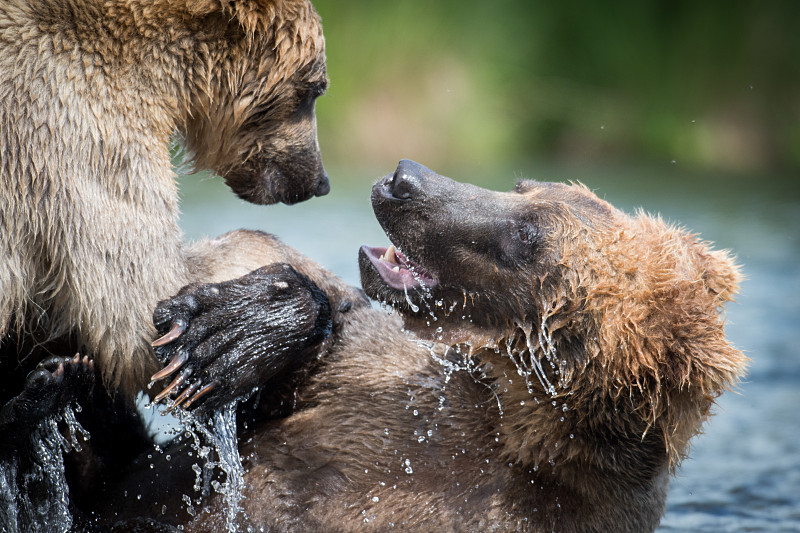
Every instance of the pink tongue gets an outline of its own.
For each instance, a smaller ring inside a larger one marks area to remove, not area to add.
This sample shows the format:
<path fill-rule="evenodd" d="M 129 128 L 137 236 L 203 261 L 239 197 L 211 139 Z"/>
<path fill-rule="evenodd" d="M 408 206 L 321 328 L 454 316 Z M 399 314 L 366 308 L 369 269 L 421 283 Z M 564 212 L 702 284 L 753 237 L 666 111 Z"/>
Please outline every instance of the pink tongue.
<path fill-rule="evenodd" d="M 404 290 L 407 288 L 420 288 L 424 283 L 424 286 L 430 288 L 436 285 L 436 281 L 431 278 L 420 273 L 415 273 L 401 265 L 382 259 L 386 254 L 388 248 L 384 247 L 375 247 L 363 246 L 362 248 L 376 269 L 383 280 L 391 287 L 398 290 Z"/>

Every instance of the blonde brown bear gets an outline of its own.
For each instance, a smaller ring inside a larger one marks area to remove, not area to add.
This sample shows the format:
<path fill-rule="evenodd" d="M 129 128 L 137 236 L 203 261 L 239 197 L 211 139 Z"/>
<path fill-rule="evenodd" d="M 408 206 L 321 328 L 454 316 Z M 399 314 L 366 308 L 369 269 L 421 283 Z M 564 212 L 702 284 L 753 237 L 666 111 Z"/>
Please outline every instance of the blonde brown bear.
<path fill-rule="evenodd" d="M 49 351 L 69 356 L 79 350 L 93 357 L 110 389 L 136 393 L 158 367 L 149 345 L 155 333 L 151 320 L 155 303 L 193 281 L 217 281 L 237 277 L 270 261 L 270 239 L 234 233 L 214 241 L 185 246 L 178 224 L 178 195 L 169 152 L 170 138 L 180 136 L 196 168 L 217 171 L 239 197 L 254 203 L 297 202 L 329 191 L 317 144 L 314 102 L 327 85 L 322 29 L 318 16 L 307 0 L 151 0 L 8 0 L 0 5 L 0 337 L 3 342 L 3 394 L 18 392 L 23 376 Z"/>

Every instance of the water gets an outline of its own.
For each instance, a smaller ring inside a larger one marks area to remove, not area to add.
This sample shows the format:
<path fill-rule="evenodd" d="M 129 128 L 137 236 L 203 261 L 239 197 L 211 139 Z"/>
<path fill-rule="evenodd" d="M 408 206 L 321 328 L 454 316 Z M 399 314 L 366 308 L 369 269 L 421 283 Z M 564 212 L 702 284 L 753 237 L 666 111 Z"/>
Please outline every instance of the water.
<path fill-rule="evenodd" d="M 752 359 L 748 375 L 735 392 L 724 394 L 704 434 L 696 439 L 691 457 L 684 462 L 671 486 L 667 511 L 659 531 L 717 533 L 756 531 L 800 531 L 800 344 L 797 340 L 800 326 L 800 178 L 793 176 L 778 180 L 767 176 L 719 176 L 696 174 L 666 162 L 661 168 L 633 168 L 595 169 L 522 166 L 493 174 L 504 178 L 493 183 L 465 173 L 450 172 L 453 177 L 497 189 L 511 189 L 515 177 L 522 176 L 543 180 L 579 180 L 620 208 L 630 211 L 639 206 L 700 233 L 702 237 L 736 253 L 747 277 L 736 303 L 728 305 L 727 330 L 729 338 Z M 365 176 L 357 186 L 340 187 L 335 172 L 331 172 L 332 194 L 291 207 L 281 206 L 257 207 L 238 201 L 220 182 L 185 178 L 183 185 L 183 226 L 190 239 L 243 227 L 272 232 L 355 285 L 359 283 L 356 253 L 360 244 L 382 245 L 388 242 L 373 216 L 369 201 L 370 186 L 379 175 Z M 393 162 L 380 172 L 390 172 Z"/>
<path fill-rule="evenodd" d="M 0 501 L 6 507 L 0 515 L 0 530 L 10 533 L 62 533 L 68 531 L 72 525 L 72 518 L 69 508 L 68 488 L 66 484 L 63 455 L 71 450 L 81 450 L 81 441 L 88 441 L 89 435 L 76 420 L 72 406 L 67 406 L 59 415 L 46 418 L 32 432 L 31 443 L 37 443 L 30 452 L 31 461 L 20 465 L 18 461 L 11 459 L 0 464 Z M 66 436 L 59 431 L 59 424 L 66 429 Z"/>
<path fill-rule="evenodd" d="M 227 533 L 234 533 L 239 531 L 237 519 L 244 511 L 240 504 L 244 487 L 244 471 L 238 449 L 236 410 L 238 403 L 234 401 L 226 405 L 219 411 L 214 412 L 208 421 L 196 418 L 190 413 L 182 413 L 185 431 L 192 439 L 192 446 L 201 461 L 191 466 L 196 475 L 194 490 L 207 498 L 211 490 L 222 495 L 225 502 L 225 516 Z M 193 500 L 191 496 L 184 494 L 183 499 L 188 513 L 193 516 L 196 512 L 195 505 L 203 504 L 200 498 Z M 221 470 L 224 475 L 223 480 L 217 479 L 215 468 Z"/>
<path fill-rule="evenodd" d="M 226 529 L 231 533 L 237 531 L 236 518 L 243 510 L 239 504 L 242 498 L 242 492 L 244 488 L 244 472 L 238 450 L 238 442 L 236 428 L 236 401 L 228 404 L 220 411 L 215 412 L 212 417 L 212 424 L 214 429 L 215 443 L 218 455 L 218 464 L 225 474 L 225 481 L 216 485 L 215 490 L 224 496 L 226 507 Z"/>

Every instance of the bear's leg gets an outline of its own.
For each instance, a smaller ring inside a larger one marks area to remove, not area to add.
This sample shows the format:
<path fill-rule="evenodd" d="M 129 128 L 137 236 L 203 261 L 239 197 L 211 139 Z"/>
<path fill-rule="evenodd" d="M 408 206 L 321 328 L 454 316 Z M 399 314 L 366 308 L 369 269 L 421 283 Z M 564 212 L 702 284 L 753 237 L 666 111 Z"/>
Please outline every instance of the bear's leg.
<path fill-rule="evenodd" d="M 44 361 L 28 377 L 21 393 L 6 403 L 0 411 L 0 504 L 0 530 L 25 532 L 36 528 L 37 524 L 50 523 L 65 525 L 72 522 L 72 510 L 69 504 L 62 454 L 62 438 L 58 433 L 54 417 L 82 392 L 90 388 L 94 377 L 94 363 L 87 358 L 77 355 L 72 358 L 52 357 Z"/>
<path fill-rule="evenodd" d="M 22 447 L 26 447 L 33 432 L 45 418 L 56 414 L 72 400 L 90 388 L 94 379 L 94 362 L 87 357 L 76 356 L 72 358 L 64 357 L 52 357 L 44 361 L 28 376 L 23 391 L 6 403 L 0 411 L 0 458 L 15 455 Z"/>
<path fill-rule="evenodd" d="M 369 306 L 369 300 L 361 289 L 347 284 L 333 274 L 298 251 L 285 244 L 273 235 L 261 231 L 247 230 L 234 230 L 211 240 L 205 240 L 195 243 L 184 251 L 192 282 L 215 283 L 235 279 L 261 267 L 277 263 L 287 263 L 298 272 L 306 276 L 324 292 L 328 298 L 333 316 L 334 328 L 340 320 L 340 315 L 356 307 Z"/>

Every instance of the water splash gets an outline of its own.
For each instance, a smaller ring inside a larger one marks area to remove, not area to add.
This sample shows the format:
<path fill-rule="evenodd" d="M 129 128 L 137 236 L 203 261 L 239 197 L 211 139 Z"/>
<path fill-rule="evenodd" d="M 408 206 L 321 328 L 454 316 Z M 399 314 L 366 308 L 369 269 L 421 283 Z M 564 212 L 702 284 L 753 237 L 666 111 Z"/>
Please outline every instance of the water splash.
<path fill-rule="evenodd" d="M 526 342 L 528 350 L 530 365 L 542 388 L 551 396 L 555 396 L 557 392 L 555 388 L 550 381 L 542 365 L 543 358 L 549 360 L 555 356 L 555 349 L 547 332 L 546 327 L 546 319 L 543 317 L 541 327 L 536 336 L 538 340 L 537 344 L 533 344 L 533 337 L 532 332 L 526 330 Z M 540 351 L 543 352 L 541 357 L 536 353 Z"/>
<path fill-rule="evenodd" d="M 235 522 L 238 514 L 244 512 L 239 503 L 243 497 L 242 493 L 244 488 L 244 471 L 239 454 L 236 427 L 236 403 L 229 404 L 221 411 L 217 411 L 213 417 L 213 425 L 217 436 L 216 445 L 219 458 L 219 465 L 226 475 L 226 482 L 213 488 L 223 495 L 226 503 L 226 526 L 229 532 L 234 533 L 237 529 Z"/>
<path fill-rule="evenodd" d="M 455 312 L 462 308 L 461 319 L 469 331 L 468 324 L 473 322 L 470 310 L 481 301 L 481 295 L 463 290 L 463 300 L 446 301 L 434 298 L 431 289 L 425 286 L 423 277 L 414 275 L 421 285 L 413 288 L 414 294 L 406 287 L 404 293 L 407 304 L 415 313 L 421 310 L 429 315 L 427 326 L 433 331 L 427 339 L 415 338 L 416 343 L 427 350 L 431 356 L 443 369 L 444 379 L 439 392 L 439 410 L 443 410 L 446 402 L 444 393 L 454 374 L 462 371 L 472 375 L 476 382 L 488 388 L 497 404 L 498 412 L 502 418 L 504 411 L 502 399 L 508 390 L 502 386 L 502 381 L 488 380 L 487 369 L 482 364 L 490 360 L 476 354 L 485 351 L 490 351 L 508 358 L 514 365 L 533 401 L 530 405 L 540 405 L 539 399 L 535 396 L 538 390 L 553 399 L 562 395 L 572 395 L 570 388 L 573 369 L 567 360 L 560 358 L 553 333 L 559 329 L 561 322 L 559 318 L 565 303 L 558 299 L 553 300 L 541 299 L 540 304 L 541 315 L 532 322 L 517 322 L 517 333 L 511 333 L 502 341 L 485 338 L 478 338 L 472 341 L 449 337 L 443 326 L 436 327 L 435 322 L 441 318 L 456 318 Z M 507 385 L 512 383 L 511 377 L 506 375 Z M 526 406 L 524 400 L 519 405 Z M 566 409 L 566 403 L 560 407 Z M 418 440 L 423 437 L 416 435 Z"/>
<path fill-rule="evenodd" d="M 214 413 L 208 421 L 202 421 L 188 413 L 183 414 L 187 436 L 192 437 L 192 446 L 203 463 L 202 467 L 196 463 L 192 468 L 196 475 L 194 490 L 205 496 L 210 495 L 211 489 L 222 495 L 226 504 L 225 515 L 227 532 L 232 533 L 238 532 L 237 519 L 240 513 L 247 518 L 240 503 L 243 498 L 244 480 L 244 471 L 238 449 L 236 414 L 237 402 L 231 402 L 221 410 Z M 193 510 L 191 497 L 184 495 L 184 501 L 190 514 Z M 224 481 L 215 478 L 214 472 L 217 467 L 224 473 Z"/>
<path fill-rule="evenodd" d="M 21 452 L 27 455 L 23 461 L 16 457 L 0 462 L 0 503 L 4 508 L 0 516 L 0 527 L 5 533 L 61 533 L 71 530 L 72 516 L 69 509 L 69 492 L 64 473 L 63 454 L 72 450 L 80 450 L 79 435 L 86 441 L 91 435 L 77 422 L 72 406 L 68 406 L 58 415 L 45 418 L 31 433 L 29 449 Z M 59 428 L 60 422 L 66 425 L 68 437 L 63 436 Z"/>
<path fill-rule="evenodd" d="M 69 442 L 65 444 L 69 447 L 64 450 L 66 451 L 73 450 L 77 452 L 81 452 L 82 448 L 77 436 L 80 436 L 84 442 L 89 440 L 91 437 L 90 433 L 77 421 L 75 412 L 81 412 L 81 408 L 79 404 L 76 403 L 73 408 L 68 407 L 63 410 L 61 419 L 66 423 Z"/>
<path fill-rule="evenodd" d="M 559 358 L 553 337 L 553 332 L 548 321 L 558 312 L 558 305 L 543 302 L 541 318 L 539 324 L 516 324 L 524 339 L 524 347 L 520 348 L 514 338 L 507 339 L 505 350 L 511 360 L 517 368 L 519 375 L 524 377 L 529 392 L 533 393 L 533 383 L 530 378 L 534 376 L 543 390 L 552 397 L 557 397 L 561 390 L 571 394 L 570 387 L 572 375 L 567 361 Z M 549 368 L 549 373 L 545 368 L 546 363 Z"/>
<path fill-rule="evenodd" d="M 412 302 L 409 296 L 408 291 L 408 287 L 404 285 L 404 292 L 407 304 L 408 304 L 410 309 L 415 313 L 419 311 L 419 307 Z"/>
<path fill-rule="evenodd" d="M 431 289 L 426 283 L 426 277 L 413 265 L 409 265 L 408 269 L 417 283 L 417 286 L 412 288 L 416 294 L 420 295 L 422 306 L 423 304 L 434 322 L 438 319 L 435 315 L 429 301 L 431 298 Z M 419 312 L 420 307 L 414 303 L 412 301 L 408 291 L 408 286 L 404 284 L 404 293 L 406 301 L 413 313 Z M 398 251 L 402 254 L 402 250 L 398 249 Z"/>

